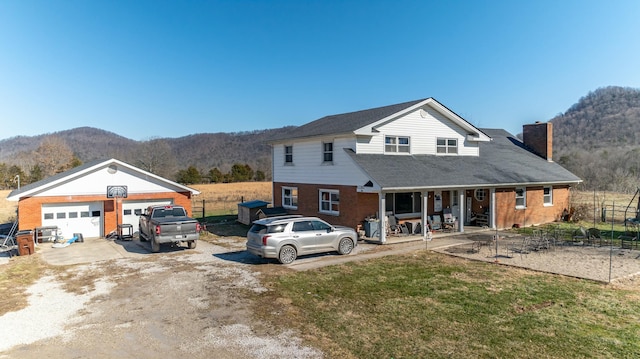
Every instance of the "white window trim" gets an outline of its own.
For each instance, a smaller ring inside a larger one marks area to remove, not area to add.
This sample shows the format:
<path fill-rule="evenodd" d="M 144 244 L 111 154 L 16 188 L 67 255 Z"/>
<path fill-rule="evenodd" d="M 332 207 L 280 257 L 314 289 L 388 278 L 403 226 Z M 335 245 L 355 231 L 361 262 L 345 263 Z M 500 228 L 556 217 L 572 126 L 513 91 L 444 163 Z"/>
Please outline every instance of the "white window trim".
<path fill-rule="evenodd" d="M 411 155 L 411 136 L 385 135 L 384 140 L 384 154 L 403 155 Z M 401 145 L 398 140 L 402 138 L 403 139 L 407 138 L 408 144 L 406 145 Z M 395 143 L 388 145 L 386 141 L 387 138 L 391 138 L 395 139 Z M 394 146 L 395 150 L 393 151 L 387 150 L 387 146 Z M 400 148 L 407 148 L 407 152 L 399 151 Z"/>
<path fill-rule="evenodd" d="M 282 207 L 290 209 L 297 209 L 298 207 L 298 189 L 297 187 L 293 187 L 283 186 L 282 189 Z M 289 205 L 285 204 L 285 198 L 291 198 L 291 203 L 296 203 Z M 288 197 L 285 194 L 285 190 L 290 190 L 292 196 Z M 293 194 L 294 192 L 295 190 L 295 195 Z"/>
<path fill-rule="evenodd" d="M 525 187 L 517 187 L 514 192 L 516 201 L 516 205 L 515 208 L 518 209 L 526 209 L 526 197 L 527 191 Z M 518 198 L 520 198 L 517 193 L 517 192 L 520 188 L 523 192 L 522 199 L 523 197 L 523 205 L 518 205 L 517 202 Z"/>
<path fill-rule="evenodd" d="M 548 207 L 553 206 L 553 187 L 551 186 L 546 186 L 544 187 L 543 188 L 543 206 Z M 549 190 L 549 194 L 547 195 L 544 194 L 544 190 L 548 188 Z M 548 203 L 544 200 L 548 197 L 549 199 L 549 203 Z"/>
<path fill-rule="evenodd" d="M 334 145 L 333 141 L 328 141 L 326 142 L 322 142 L 322 160 L 323 164 L 331 164 L 335 161 L 334 160 L 335 153 L 333 144 Z M 331 155 L 331 160 L 329 161 L 325 160 L 325 155 L 327 154 L 330 153 Z M 327 151 L 325 148 L 326 143 L 327 144 L 331 144 L 331 151 Z"/>
<path fill-rule="evenodd" d="M 336 215 L 336 216 L 340 214 L 339 210 L 340 204 L 339 196 L 340 190 L 319 189 L 318 206 L 318 212 L 320 213 L 332 215 Z M 323 193 L 329 193 L 329 210 L 324 210 L 322 209 L 322 205 L 323 201 L 322 196 Z M 338 211 L 331 210 L 333 202 L 331 200 L 331 195 L 333 194 L 337 194 L 338 196 Z"/>
<path fill-rule="evenodd" d="M 293 145 L 284 145 L 283 148 L 284 157 L 283 160 L 285 165 L 293 165 Z M 291 148 L 291 152 L 290 154 L 287 153 L 287 149 L 288 147 Z M 291 161 L 288 162 L 287 159 L 288 155 L 292 156 L 291 157 Z"/>
<path fill-rule="evenodd" d="M 452 138 L 438 137 L 436 140 L 436 154 L 439 155 L 457 155 L 459 152 L 459 145 L 458 147 L 459 142 L 457 138 Z M 444 146 L 440 145 L 438 145 L 438 140 L 442 140 L 446 141 Z M 455 147 L 453 146 L 449 146 L 449 141 L 452 141 L 451 140 L 455 141 Z M 445 148 L 445 152 L 442 153 L 437 150 L 441 148 Z M 453 148 L 455 148 L 455 152 L 452 152 L 449 150 Z"/>

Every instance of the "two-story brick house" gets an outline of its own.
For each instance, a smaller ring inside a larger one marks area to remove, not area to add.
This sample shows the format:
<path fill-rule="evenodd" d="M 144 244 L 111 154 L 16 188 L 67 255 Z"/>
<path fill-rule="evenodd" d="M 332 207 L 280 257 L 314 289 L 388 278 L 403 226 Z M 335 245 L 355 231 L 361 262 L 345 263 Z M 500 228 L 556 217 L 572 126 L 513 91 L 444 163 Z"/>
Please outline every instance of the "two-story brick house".
<path fill-rule="evenodd" d="M 402 219 L 418 219 L 424 228 L 429 216 L 449 211 L 458 219 L 455 230 L 463 232 L 466 224 L 498 228 L 545 223 L 556 220 L 569 205 L 570 188 L 582 180 L 552 161 L 552 123 L 538 123 L 524 126 L 524 143 L 503 130 L 477 128 L 434 99 L 428 98 L 399 104 L 349 113 L 327 116 L 296 128 L 283 136 L 272 139 L 273 205 L 287 208 L 289 212 L 321 217 L 332 223 L 355 227 L 367 218 L 378 217 L 384 229 L 387 214 Z M 379 240 L 385 241 L 385 231 L 380 231 Z"/>

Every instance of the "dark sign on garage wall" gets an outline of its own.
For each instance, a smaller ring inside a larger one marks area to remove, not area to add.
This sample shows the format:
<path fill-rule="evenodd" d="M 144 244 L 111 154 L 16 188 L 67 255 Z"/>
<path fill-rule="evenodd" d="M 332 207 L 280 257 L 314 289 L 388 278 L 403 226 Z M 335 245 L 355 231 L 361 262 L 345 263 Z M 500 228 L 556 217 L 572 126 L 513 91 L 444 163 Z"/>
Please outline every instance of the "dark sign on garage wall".
<path fill-rule="evenodd" d="M 107 198 L 127 198 L 128 192 L 127 186 L 126 185 L 122 185 L 120 186 L 107 186 Z"/>

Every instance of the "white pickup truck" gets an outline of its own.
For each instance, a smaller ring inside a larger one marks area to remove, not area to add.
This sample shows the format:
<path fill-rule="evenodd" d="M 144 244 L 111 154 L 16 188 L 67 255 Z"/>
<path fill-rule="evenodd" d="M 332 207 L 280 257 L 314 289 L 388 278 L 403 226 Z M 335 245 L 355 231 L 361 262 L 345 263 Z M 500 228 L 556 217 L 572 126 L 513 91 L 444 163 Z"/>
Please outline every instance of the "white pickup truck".
<path fill-rule="evenodd" d="M 199 239 L 200 225 L 198 221 L 187 216 L 186 210 L 182 206 L 165 205 L 161 206 L 149 206 L 139 218 L 139 236 L 141 241 L 150 241 L 152 252 L 158 252 L 160 249 L 160 244 L 169 243 L 186 243 L 188 248 L 192 249 L 196 247 L 197 241 Z"/>

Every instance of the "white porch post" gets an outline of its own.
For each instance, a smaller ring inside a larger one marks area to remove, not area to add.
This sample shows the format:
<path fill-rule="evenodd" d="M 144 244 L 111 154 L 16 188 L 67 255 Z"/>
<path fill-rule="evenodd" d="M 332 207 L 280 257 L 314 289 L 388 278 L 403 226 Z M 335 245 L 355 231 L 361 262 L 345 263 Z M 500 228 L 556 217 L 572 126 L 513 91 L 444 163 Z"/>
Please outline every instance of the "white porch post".
<path fill-rule="evenodd" d="M 422 228 L 423 240 L 427 241 L 428 225 L 428 191 L 422 193 L 422 215 L 423 213 L 422 220 Z"/>
<path fill-rule="evenodd" d="M 458 191 L 459 197 L 459 202 L 458 200 L 460 210 L 459 211 L 458 226 L 459 224 L 459 232 L 463 233 L 464 231 L 464 222 L 465 218 L 464 217 L 466 213 L 466 209 L 465 196 L 466 190 L 462 190 Z"/>
<path fill-rule="evenodd" d="M 381 192 L 380 191 L 379 202 L 379 227 L 380 225 L 379 232 L 380 242 L 384 244 L 386 241 L 386 197 L 385 193 Z"/>
<path fill-rule="evenodd" d="M 490 188 L 490 227 L 495 229 L 496 228 L 496 192 L 495 188 Z"/>

